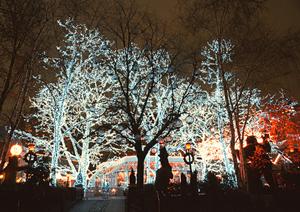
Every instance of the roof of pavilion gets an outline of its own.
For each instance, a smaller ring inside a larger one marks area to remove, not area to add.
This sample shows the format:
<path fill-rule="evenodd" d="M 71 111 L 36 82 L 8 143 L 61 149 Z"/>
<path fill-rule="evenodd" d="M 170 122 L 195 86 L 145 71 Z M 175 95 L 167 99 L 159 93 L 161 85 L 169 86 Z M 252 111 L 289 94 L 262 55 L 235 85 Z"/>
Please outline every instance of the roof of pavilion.
<path fill-rule="evenodd" d="M 106 174 L 114 173 L 116 172 L 128 170 L 129 171 L 130 171 L 132 167 L 135 171 L 136 170 L 137 162 L 137 157 L 135 156 L 126 156 L 116 160 L 115 160 L 104 162 L 98 165 L 97 169 L 100 170 Z M 169 162 L 173 169 L 180 168 L 184 166 L 185 164 L 182 157 L 178 156 L 169 156 L 168 158 Z M 159 158 L 156 156 L 148 156 L 149 160 L 150 163 L 154 163 Z M 145 162 L 146 164 L 146 159 Z"/>

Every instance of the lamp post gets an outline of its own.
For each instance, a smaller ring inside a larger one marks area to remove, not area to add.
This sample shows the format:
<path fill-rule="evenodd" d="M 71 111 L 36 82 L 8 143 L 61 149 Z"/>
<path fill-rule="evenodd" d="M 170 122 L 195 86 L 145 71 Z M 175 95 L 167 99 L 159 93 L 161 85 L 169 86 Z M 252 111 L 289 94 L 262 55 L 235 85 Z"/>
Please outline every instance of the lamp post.
<path fill-rule="evenodd" d="M 31 168 L 32 167 L 34 163 L 37 159 L 37 156 L 34 151 L 35 149 L 35 145 L 33 143 L 29 143 L 28 145 L 28 149 L 29 151 L 24 155 L 24 159 L 28 164 Z"/>
<path fill-rule="evenodd" d="M 35 144 L 33 143 L 29 143 L 28 145 L 28 149 L 30 152 L 34 152 L 35 148 Z"/>
<path fill-rule="evenodd" d="M 3 171 L 4 173 L 4 179 L 3 183 L 6 184 L 12 185 L 16 183 L 16 179 L 17 173 L 19 169 L 18 164 L 18 158 L 22 152 L 22 146 L 18 144 L 15 144 L 11 146 L 10 151 L 11 155 L 9 158 L 9 162 L 8 164 Z"/>
<path fill-rule="evenodd" d="M 185 148 L 184 161 L 188 166 L 189 164 L 190 174 L 192 174 L 192 164 L 194 161 L 194 156 L 192 150 L 192 144 L 189 142 L 188 142 L 185 144 Z"/>
<path fill-rule="evenodd" d="M 186 152 L 191 152 L 191 143 L 189 142 L 188 141 L 185 145 Z"/>
<path fill-rule="evenodd" d="M 37 162 L 37 156 L 34 151 L 35 149 L 35 144 L 31 143 L 29 143 L 27 147 L 28 147 L 28 151 L 24 156 L 24 161 L 28 163 L 28 166 L 26 168 L 26 182 L 27 182 L 31 179 L 34 174 L 33 164 L 34 164 L 36 160 Z"/>

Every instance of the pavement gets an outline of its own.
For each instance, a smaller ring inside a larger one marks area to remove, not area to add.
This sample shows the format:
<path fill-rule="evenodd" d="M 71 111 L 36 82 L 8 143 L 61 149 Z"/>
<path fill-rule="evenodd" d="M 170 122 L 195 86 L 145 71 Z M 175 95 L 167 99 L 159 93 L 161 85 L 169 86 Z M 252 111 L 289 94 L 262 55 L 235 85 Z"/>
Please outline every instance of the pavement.
<path fill-rule="evenodd" d="M 125 212 L 125 197 L 118 197 L 120 196 L 114 197 L 115 196 L 106 198 L 100 197 L 91 197 L 85 200 L 83 200 L 77 203 L 71 208 L 70 212 Z"/>

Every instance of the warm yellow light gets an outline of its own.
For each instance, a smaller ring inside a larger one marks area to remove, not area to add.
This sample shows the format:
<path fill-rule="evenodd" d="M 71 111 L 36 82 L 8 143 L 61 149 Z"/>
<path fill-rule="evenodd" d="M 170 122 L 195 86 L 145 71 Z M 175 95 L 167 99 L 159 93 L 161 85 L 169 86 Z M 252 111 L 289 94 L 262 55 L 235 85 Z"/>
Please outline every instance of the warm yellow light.
<path fill-rule="evenodd" d="M 22 152 L 22 146 L 18 144 L 14 144 L 12 147 L 11 145 L 10 152 L 12 156 L 19 156 Z"/>
<path fill-rule="evenodd" d="M 111 192 L 113 193 L 111 194 L 116 194 L 117 190 L 114 188 L 112 188 Z"/>
<path fill-rule="evenodd" d="M 191 149 L 191 143 L 186 143 L 185 147 L 186 149 L 186 151 L 190 151 Z"/>
<path fill-rule="evenodd" d="M 0 174 L 0 180 L 4 179 L 4 174 Z"/>
<path fill-rule="evenodd" d="M 22 182 L 22 178 L 20 177 L 16 179 L 16 183 L 21 183 Z"/>

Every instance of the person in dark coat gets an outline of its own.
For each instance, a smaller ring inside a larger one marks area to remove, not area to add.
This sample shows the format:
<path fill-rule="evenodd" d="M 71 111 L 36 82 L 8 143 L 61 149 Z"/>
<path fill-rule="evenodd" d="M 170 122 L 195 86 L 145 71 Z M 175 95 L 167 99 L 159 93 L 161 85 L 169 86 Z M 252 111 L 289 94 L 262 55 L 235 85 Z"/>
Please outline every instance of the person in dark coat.
<path fill-rule="evenodd" d="M 133 168 L 131 168 L 131 172 L 129 178 L 129 184 L 131 185 L 135 185 L 136 183 L 136 179 L 135 174 Z"/>
<path fill-rule="evenodd" d="M 266 181 L 269 185 L 271 189 L 276 189 L 277 187 L 277 185 L 273 177 L 272 172 L 272 163 L 270 158 L 267 153 L 269 153 L 271 152 L 271 148 L 269 136 L 268 134 L 267 134 L 262 137 L 263 138 L 263 142 L 261 145 L 265 152 L 263 156 L 266 162 L 261 171 Z"/>
<path fill-rule="evenodd" d="M 4 168 L 2 172 L 0 172 L 0 174 L 4 174 L 4 179 L 3 184 L 9 185 L 13 185 L 17 183 L 16 182 L 17 172 L 20 171 L 24 170 L 29 167 L 25 166 L 19 167 L 18 164 L 18 158 L 17 156 L 13 156 L 9 158 L 9 160 L 8 165 Z"/>
<path fill-rule="evenodd" d="M 172 169 L 169 163 L 168 158 L 168 154 L 165 147 L 162 147 L 160 150 L 160 156 L 159 154 L 161 164 L 161 168 L 158 169 L 156 175 L 156 177 L 155 186 L 157 190 L 164 194 L 166 193 L 169 183 L 170 179 L 174 178 L 173 177 Z"/>
<path fill-rule="evenodd" d="M 198 184 L 197 179 L 198 173 L 196 169 L 191 175 L 191 183 L 190 181 L 192 193 L 194 196 L 198 195 Z"/>
<path fill-rule="evenodd" d="M 259 168 L 255 165 L 255 161 L 254 156 L 256 149 L 257 144 L 258 146 L 257 140 L 255 136 L 250 136 L 246 138 L 247 145 L 248 146 L 244 147 L 244 153 L 246 158 L 247 166 L 246 164 L 248 183 L 248 188 L 249 192 L 253 193 L 257 193 L 262 189 L 262 185 L 260 179 L 260 172 Z"/>
<path fill-rule="evenodd" d="M 187 194 L 187 181 L 186 177 L 184 173 L 181 173 L 181 180 L 180 187 L 181 195 L 183 196 Z"/>
<path fill-rule="evenodd" d="M 271 151 L 271 147 L 268 141 L 264 140 L 263 144 L 259 144 L 255 136 L 250 136 L 246 138 L 247 145 L 244 149 L 244 152 L 246 157 L 247 163 L 247 173 L 248 179 L 249 191 L 255 193 L 259 192 L 262 188 L 261 176 L 263 176 L 270 187 L 272 189 L 276 188 L 276 185 L 273 178 L 272 173 L 272 163 L 267 153 Z"/>

